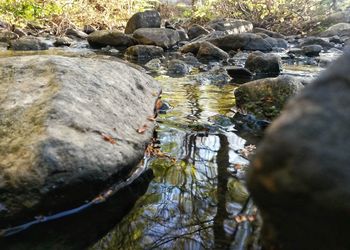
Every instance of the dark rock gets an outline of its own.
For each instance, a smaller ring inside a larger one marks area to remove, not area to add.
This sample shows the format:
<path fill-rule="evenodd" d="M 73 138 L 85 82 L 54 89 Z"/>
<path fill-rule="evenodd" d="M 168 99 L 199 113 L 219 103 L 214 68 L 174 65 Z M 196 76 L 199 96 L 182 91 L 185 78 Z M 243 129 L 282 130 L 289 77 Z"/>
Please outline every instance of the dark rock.
<path fill-rule="evenodd" d="M 254 157 L 251 162 L 250 172 L 248 176 L 248 186 L 255 202 L 258 206 L 264 221 L 263 229 L 264 249 L 317 249 L 322 250 L 335 249 L 348 249 L 350 245 L 348 231 L 350 224 L 350 217 L 348 212 L 350 208 L 350 173 L 348 169 L 350 162 L 348 153 L 350 133 L 349 127 L 350 123 L 349 109 L 350 105 L 350 54 L 349 51 L 334 64 L 295 98 L 288 103 L 281 116 L 275 120 L 268 129 L 264 139 L 260 144 Z"/>
<path fill-rule="evenodd" d="M 157 71 L 161 69 L 162 65 L 161 65 L 162 63 L 160 59 L 156 58 L 154 59 L 153 59 L 149 61 L 145 64 L 145 66 L 148 70 Z"/>
<path fill-rule="evenodd" d="M 266 41 L 274 48 L 280 48 L 287 49 L 288 47 L 288 42 L 286 40 L 279 38 L 274 38 L 269 37 L 265 38 L 265 40 Z"/>
<path fill-rule="evenodd" d="M 309 45 L 302 47 L 302 50 L 306 56 L 312 57 L 319 56 L 320 53 L 323 49 L 323 47 L 319 45 Z"/>
<path fill-rule="evenodd" d="M 15 40 L 11 41 L 10 44 L 10 48 L 13 50 L 25 51 L 34 50 L 46 50 L 50 47 L 49 46 L 47 43 L 43 42 L 39 39 L 34 37 L 22 37 L 22 38 Z"/>
<path fill-rule="evenodd" d="M 139 28 L 141 29 L 137 29 L 134 33 L 133 36 L 140 44 L 147 45 L 155 45 L 166 49 L 170 49 L 180 41 L 179 33 L 175 30 L 168 29 L 162 28 Z"/>
<path fill-rule="evenodd" d="M 197 24 L 192 25 L 189 29 L 187 34 L 190 40 L 191 40 L 200 36 L 201 35 L 205 35 L 211 33 L 208 30 L 201 26 Z"/>
<path fill-rule="evenodd" d="M 245 68 L 255 73 L 262 74 L 264 74 L 272 76 L 278 76 L 282 69 L 282 64 L 281 59 L 279 56 L 271 54 L 266 54 L 262 52 L 258 51 L 253 52 L 249 54 L 249 55 L 245 63 Z"/>
<path fill-rule="evenodd" d="M 329 43 L 326 39 L 318 37 L 308 37 L 304 39 L 303 39 L 301 43 L 300 42 L 300 47 L 303 47 L 309 45 L 319 45 L 323 47 L 323 49 L 327 50 L 334 47 L 331 43 Z"/>
<path fill-rule="evenodd" d="M 243 33 L 239 34 L 235 34 L 229 35 L 223 37 L 207 40 L 216 46 L 226 51 L 235 50 L 252 50 L 267 51 L 271 51 L 272 49 L 271 45 L 269 43 L 259 36 L 255 34 L 249 33 Z"/>
<path fill-rule="evenodd" d="M 161 24 L 161 18 L 159 12 L 151 10 L 143 12 L 139 12 L 133 15 L 128 21 L 125 29 L 125 33 L 127 34 L 131 34 L 135 31 L 140 28 L 160 28 Z"/>
<path fill-rule="evenodd" d="M 200 46 L 197 54 L 197 58 L 200 60 L 210 61 L 212 60 L 216 60 L 220 61 L 223 60 L 227 60 L 229 57 L 228 53 L 224 51 L 212 44 L 208 42 L 202 42 Z"/>
<path fill-rule="evenodd" d="M 174 76 L 183 76 L 187 75 L 190 71 L 190 66 L 183 61 L 182 60 L 174 59 L 170 61 L 169 60 L 168 67 L 168 74 Z"/>
<path fill-rule="evenodd" d="M 159 58 L 163 57 L 164 53 L 164 52 L 163 48 L 157 46 L 149 45 L 137 45 L 129 47 L 126 51 L 125 54 L 125 55 L 136 59 L 148 59 Z"/>
<path fill-rule="evenodd" d="M 225 67 L 225 68 L 230 77 L 234 79 L 234 80 L 241 79 L 251 79 L 253 77 L 253 73 L 249 70 L 245 68 L 241 67 L 233 66 Z"/>
<path fill-rule="evenodd" d="M 245 20 L 228 18 L 222 18 L 224 19 L 219 19 L 211 21 L 211 22 L 207 25 L 217 31 L 223 31 L 227 33 L 225 34 L 237 34 L 247 32 L 252 32 L 253 28 L 253 24 L 250 22 Z"/>
<path fill-rule="evenodd" d="M 70 29 L 67 29 L 65 34 L 69 37 L 75 39 L 73 38 L 86 39 L 88 37 L 88 36 L 89 35 L 84 32 L 77 29 L 72 28 L 68 28 Z"/>
<path fill-rule="evenodd" d="M 58 47 L 63 46 L 67 46 L 69 47 L 73 42 L 73 40 L 67 37 L 61 37 L 57 38 L 53 44 L 54 44 L 54 46 Z"/>
<path fill-rule="evenodd" d="M 344 42 L 343 39 L 342 39 L 338 36 L 337 35 L 330 37 L 329 40 L 331 43 L 340 44 L 342 44 Z"/>
<path fill-rule="evenodd" d="M 92 199 L 109 186 L 127 178 L 129 173 L 143 157 L 145 147 L 151 138 L 154 125 L 146 120 L 148 116 L 153 115 L 155 101 L 160 90 L 156 82 L 148 76 L 122 62 L 97 58 L 69 57 L 40 55 L 36 56 L 0 58 L 1 78 L 0 93 L 6 93 L 0 104 L 1 114 L 0 131 L 1 135 L 0 146 L 0 176 L 1 180 L 0 193 L 1 203 L 7 208 L 7 212 L 1 212 L 0 224 L 19 218 L 25 221 L 39 214 L 49 214 L 79 206 Z M 144 134 L 138 134 L 137 129 L 145 123 L 148 127 Z"/>
<path fill-rule="evenodd" d="M 270 120 L 278 116 L 288 99 L 295 95 L 303 88 L 303 84 L 296 79 L 292 77 L 288 76 L 280 76 L 276 78 L 269 78 L 261 79 L 250 82 L 244 84 L 239 86 L 235 91 L 235 95 L 236 103 L 237 107 L 245 111 L 254 115 L 259 119 L 265 119 Z"/>
<path fill-rule="evenodd" d="M 90 34 L 96 31 L 96 28 L 94 26 L 90 25 L 84 25 L 83 30 L 83 32 L 89 35 Z"/>
<path fill-rule="evenodd" d="M 10 31 L 4 30 L 0 30 L 0 42 L 3 42 L 8 43 L 12 40 L 19 38 L 19 36 L 15 33 Z"/>
<path fill-rule="evenodd" d="M 103 30 L 99 31 L 99 30 L 88 35 L 87 40 L 91 46 L 95 48 L 99 48 L 104 47 L 108 45 L 113 46 L 119 48 L 126 48 L 134 45 L 137 44 L 137 41 L 128 35 L 126 35 L 118 31 L 114 30 Z"/>
<path fill-rule="evenodd" d="M 276 38 L 285 39 L 285 36 L 279 33 L 267 30 L 263 28 L 261 28 L 255 27 L 253 30 L 254 33 L 263 33 L 269 36 L 269 37 Z"/>

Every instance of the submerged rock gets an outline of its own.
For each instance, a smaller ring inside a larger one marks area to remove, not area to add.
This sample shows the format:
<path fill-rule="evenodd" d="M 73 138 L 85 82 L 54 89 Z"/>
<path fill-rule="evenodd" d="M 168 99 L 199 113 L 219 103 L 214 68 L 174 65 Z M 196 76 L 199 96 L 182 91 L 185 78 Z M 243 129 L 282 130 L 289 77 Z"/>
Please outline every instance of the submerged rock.
<path fill-rule="evenodd" d="M 140 28 L 133 33 L 133 37 L 141 44 L 146 45 L 154 45 L 167 49 L 169 49 L 175 45 L 180 41 L 180 37 L 177 31 L 175 30 L 163 28 Z"/>
<path fill-rule="evenodd" d="M 350 52 L 346 51 L 346 55 L 342 57 L 295 98 L 289 102 L 279 118 L 271 124 L 251 163 L 251 171 L 248 176 L 248 186 L 253 198 L 260 210 L 264 221 L 263 230 L 264 249 L 318 249 L 322 250 L 335 249 L 348 249 L 350 245 L 348 230 L 350 226 L 350 218 L 349 214 L 350 206 L 350 174 L 349 170 L 350 160 L 348 152 L 350 145 L 348 138 L 350 138 L 350 118 L 349 114 L 350 100 Z"/>
<path fill-rule="evenodd" d="M 266 54 L 262 52 L 258 51 L 255 52 L 251 53 L 250 53 L 245 63 L 245 68 L 246 68 L 252 72 L 259 74 L 262 74 L 272 76 L 278 76 L 282 69 L 282 64 L 281 59 L 279 56 L 271 54 Z"/>
<path fill-rule="evenodd" d="M 161 24 L 161 18 L 159 12 L 151 10 L 148 11 L 135 13 L 128 21 L 125 30 L 125 34 L 131 34 L 136 30 L 140 28 L 160 28 Z"/>
<path fill-rule="evenodd" d="M 300 44 L 300 47 L 303 47 L 309 45 L 318 45 L 322 46 L 323 49 L 327 50 L 334 47 L 331 43 L 329 43 L 326 39 L 318 37 L 308 37 L 304 39 L 303 39 Z"/>
<path fill-rule="evenodd" d="M 276 78 L 269 78 L 261 79 L 246 83 L 240 86 L 236 89 L 234 93 L 237 107 L 248 113 L 255 115 L 259 119 L 266 119 L 271 120 L 278 116 L 288 99 L 297 94 L 304 87 L 302 83 L 298 80 L 292 77 L 288 76 L 280 76 Z"/>
<path fill-rule="evenodd" d="M 201 84 L 205 85 L 204 84 L 223 85 L 227 84 L 231 81 L 231 77 L 230 77 L 227 72 L 224 68 L 216 67 L 215 67 L 210 70 L 211 71 L 201 73 L 193 76 L 190 76 L 190 79 L 194 80 L 198 83 Z"/>
<path fill-rule="evenodd" d="M 0 201 L 8 210 L 1 212 L 0 222 L 3 226 L 6 221 L 21 219 L 25 220 L 39 214 L 46 214 L 77 206 L 92 198 L 112 183 L 122 180 L 143 157 L 145 146 L 152 135 L 153 123 L 148 121 L 147 117 L 152 115 L 159 90 L 157 83 L 150 77 L 124 63 L 115 60 L 79 58 L 40 55 L 34 56 L 0 58 L 1 69 L 0 104 Z M 137 129 L 146 124 L 148 129 L 142 134 L 137 133 Z"/>
<path fill-rule="evenodd" d="M 98 48 L 104 47 L 110 45 L 110 46 L 126 48 L 134 45 L 137 44 L 136 40 L 131 37 L 120 32 L 115 30 L 103 30 L 99 31 L 96 31 L 90 34 L 87 38 L 88 41 L 91 47 Z"/>

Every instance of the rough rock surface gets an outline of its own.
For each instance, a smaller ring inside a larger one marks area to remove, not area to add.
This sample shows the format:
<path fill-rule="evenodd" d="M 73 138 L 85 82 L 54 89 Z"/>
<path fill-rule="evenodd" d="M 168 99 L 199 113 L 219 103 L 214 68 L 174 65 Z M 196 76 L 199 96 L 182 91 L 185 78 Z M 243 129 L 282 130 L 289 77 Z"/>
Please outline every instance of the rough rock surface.
<path fill-rule="evenodd" d="M 135 13 L 128 21 L 125 29 L 125 33 L 127 34 L 131 34 L 136 30 L 140 28 L 160 28 L 161 24 L 161 18 L 159 12 L 150 10 L 148 11 Z"/>
<path fill-rule="evenodd" d="M 125 53 L 126 56 L 131 57 L 137 59 L 151 59 L 156 58 L 163 57 L 164 53 L 164 52 L 163 48 L 157 46 L 149 45 L 136 45 L 128 48 Z"/>
<path fill-rule="evenodd" d="M 348 230 L 350 226 L 350 218 L 349 214 L 350 206 L 350 160 L 348 152 L 350 145 L 350 132 L 349 128 L 350 124 L 349 108 L 350 104 L 350 55 L 349 51 L 334 64 L 287 105 L 281 116 L 270 126 L 251 163 L 251 171 L 248 176 L 248 186 L 254 199 L 260 210 L 264 220 L 263 233 L 266 249 L 318 249 L 322 250 L 335 249 L 348 249 L 350 245 Z"/>
<path fill-rule="evenodd" d="M 146 144 L 152 135 L 153 123 L 147 120 L 147 117 L 153 115 L 155 102 L 160 90 L 156 82 L 150 77 L 124 63 L 115 60 L 79 58 L 40 55 L 5 58 L 0 59 L 1 76 L 2 82 L 0 86 L 0 188 L 1 222 L 17 219 L 27 219 L 39 214 L 44 214 L 80 205 L 92 198 L 113 182 L 122 180 L 142 158 Z M 142 134 L 138 133 L 137 129 L 147 124 L 147 130 Z"/>
<path fill-rule="evenodd" d="M 10 43 L 10 48 L 13 50 L 23 51 L 36 50 L 47 50 L 49 47 L 47 43 L 43 42 L 39 39 L 35 37 L 23 37 L 21 38 L 16 40 L 12 40 Z"/>
<path fill-rule="evenodd" d="M 276 78 L 269 78 L 261 79 L 246 83 L 240 86 L 235 90 L 235 94 L 236 102 L 237 107 L 245 111 L 254 115 L 259 119 L 266 119 L 270 120 L 276 117 L 280 112 L 284 106 L 288 99 L 297 94 L 303 88 L 303 84 L 296 79 L 292 77 L 288 76 L 280 76 Z"/>
<path fill-rule="evenodd" d="M 253 52 L 249 54 L 249 55 L 245 63 L 245 68 L 255 73 L 262 74 L 264 74 L 272 76 L 278 76 L 282 69 L 282 62 L 280 57 L 276 55 L 270 54 L 266 54 L 262 52 L 258 51 Z"/>
<path fill-rule="evenodd" d="M 96 31 L 90 34 L 87 38 L 88 41 L 91 47 L 99 48 L 104 47 L 108 45 L 116 47 L 122 47 L 124 48 L 132 46 L 136 44 L 137 44 L 136 40 L 134 39 L 130 36 L 124 34 L 118 31 L 112 30 L 113 31 L 107 30 L 103 30 L 99 31 Z"/>
<path fill-rule="evenodd" d="M 240 34 L 235 34 L 229 35 L 222 37 L 217 38 L 208 40 L 210 42 L 220 48 L 226 51 L 235 50 L 257 50 L 265 52 L 273 50 L 272 49 L 272 47 L 269 43 L 259 36 L 255 34 L 249 33 L 242 33 Z"/>
<path fill-rule="evenodd" d="M 177 31 L 175 30 L 163 28 L 140 28 L 134 32 L 133 36 L 140 44 L 147 45 L 155 45 L 163 48 L 168 49 L 172 47 L 177 44 L 180 40 L 180 37 Z"/>
<path fill-rule="evenodd" d="M 198 51 L 197 56 L 198 59 L 207 61 L 214 60 L 218 60 L 218 61 L 222 60 L 226 60 L 229 58 L 229 54 L 212 44 L 208 42 L 202 42 L 200 46 Z"/>

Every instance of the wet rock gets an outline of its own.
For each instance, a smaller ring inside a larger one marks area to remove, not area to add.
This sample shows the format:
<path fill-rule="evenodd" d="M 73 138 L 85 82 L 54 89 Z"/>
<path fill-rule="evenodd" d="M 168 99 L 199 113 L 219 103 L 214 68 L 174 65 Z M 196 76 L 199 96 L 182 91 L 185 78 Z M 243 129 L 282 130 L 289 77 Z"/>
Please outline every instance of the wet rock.
<path fill-rule="evenodd" d="M 128 48 L 125 53 L 126 56 L 131 57 L 137 59 L 150 59 L 163 57 L 164 53 L 164 52 L 163 48 L 157 46 L 149 45 L 136 45 Z"/>
<path fill-rule="evenodd" d="M 350 104 L 350 80 L 349 76 L 350 64 L 350 56 L 349 51 L 334 64 L 287 105 L 282 114 L 268 129 L 264 139 L 259 146 L 255 155 L 251 162 L 251 171 L 248 176 L 248 186 L 254 200 L 258 206 L 264 219 L 263 234 L 265 249 L 318 249 L 322 250 L 335 249 L 347 249 L 350 245 L 350 239 L 347 232 L 350 225 L 350 218 L 348 212 L 350 208 L 349 195 L 350 197 L 350 175 L 348 168 L 350 161 L 347 150 L 350 146 L 349 137 L 350 116 L 348 115 Z"/>
<path fill-rule="evenodd" d="M 0 42 L 3 42 L 8 43 L 12 40 L 19 38 L 19 36 L 15 33 L 10 31 L 4 30 L 0 30 Z"/>
<path fill-rule="evenodd" d="M 5 221 L 12 221 L 16 219 L 27 220 L 37 214 L 48 214 L 80 205 L 93 198 L 108 186 L 126 178 L 131 170 L 143 157 L 145 147 L 152 135 L 153 123 L 146 120 L 148 116 L 153 115 L 154 105 L 160 90 L 156 82 L 148 76 L 122 62 L 114 60 L 64 57 L 39 55 L 35 56 L 0 58 L 2 84 L 0 88 L 1 97 L 0 130 L 1 137 L 0 144 L 1 157 L 0 162 L 0 202 L 9 210 L 1 213 L 0 221 L 3 226 Z M 137 129 L 145 124 L 148 126 L 144 134 L 138 134 Z"/>
<path fill-rule="evenodd" d="M 50 46 L 46 43 L 35 37 L 22 37 L 22 38 L 15 40 L 11 41 L 10 44 L 10 48 L 13 50 L 25 51 L 34 50 L 47 50 L 49 47 Z"/>
<path fill-rule="evenodd" d="M 254 115 L 259 119 L 265 119 L 270 120 L 278 116 L 288 99 L 295 95 L 303 88 L 303 84 L 295 78 L 288 76 L 280 76 L 276 78 L 269 78 L 252 81 L 239 86 L 235 91 L 236 103 L 237 107 L 245 111 Z"/>
<path fill-rule="evenodd" d="M 127 34 L 131 34 L 135 31 L 140 28 L 160 28 L 161 26 L 161 18 L 159 12 L 151 10 L 143 12 L 139 12 L 133 15 L 128 21 L 125 29 L 125 33 Z"/>
<path fill-rule="evenodd" d="M 88 37 L 88 36 L 89 35 L 84 32 L 74 28 L 69 28 L 68 30 L 67 28 L 65 35 L 69 37 L 75 39 L 73 38 L 86 39 Z"/>
<path fill-rule="evenodd" d="M 197 58 L 200 60 L 208 61 L 215 60 L 221 61 L 222 60 L 227 60 L 229 57 L 228 53 L 224 51 L 212 44 L 208 42 L 202 42 L 200 46 L 197 54 Z"/>
<path fill-rule="evenodd" d="M 201 73 L 196 75 L 190 76 L 190 79 L 194 80 L 200 84 L 205 85 L 203 84 L 208 84 L 219 85 L 219 86 L 227 84 L 231 81 L 231 77 L 230 77 L 225 69 L 220 67 L 215 67 L 210 70 L 211 71 Z"/>
<path fill-rule="evenodd" d="M 345 32 L 349 34 L 350 28 L 350 23 L 339 23 L 330 27 L 319 35 L 327 37 L 329 37 L 337 35 L 338 36 L 343 36 Z"/>
<path fill-rule="evenodd" d="M 251 71 L 258 74 L 264 74 L 272 76 L 278 76 L 282 69 L 282 64 L 281 59 L 279 56 L 271 54 L 266 54 L 262 52 L 258 51 L 253 52 L 249 54 L 249 55 L 245 63 L 245 68 L 246 68 Z"/>
<path fill-rule="evenodd" d="M 83 30 L 83 32 L 89 35 L 90 34 L 96 31 L 97 30 L 94 26 L 90 25 L 84 25 Z"/>
<path fill-rule="evenodd" d="M 235 50 L 257 50 L 266 52 L 272 50 L 272 46 L 269 43 L 259 36 L 255 34 L 249 33 L 243 33 L 239 34 L 235 34 L 229 35 L 223 37 L 207 40 L 216 46 L 226 51 Z"/>
<path fill-rule="evenodd" d="M 185 54 L 180 58 L 179 59 L 185 62 L 189 65 L 194 67 L 198 67 L 202 65 L 196 57 L 191 53 L 186 53 L 188 54 Z"/>
<path fill-rule="evenodd" d="M 160 65 L 162 64 L 160 59 L 156 58 L 154 59 L 153 59 L 147 62 L 145 65 L 146 68 L 153 71 L 157 71 L 161 69 L 162 66 Z"/>
<path fill-rule="evenodd" d="M 319 45 L 323 47 L 323 49 L 327 50 L 334 47 L 331 43 L 329 43 L 326 39 L 318 37 L 308 37 L 304 39 L 303 39 L 301 43 L 300 42 L 300 47 L 303 47 L 309 45 Z"/>
<path fill-rule="evenodd" d="M 320 53 L 323 49 L 323 47 L 319 45 L 310 45 L 302 47 L 302 50 L 305 55 L 311 57 L 319 56 Z"/>
<path fill-rule="evenodd" d="M 232 78 L 237 77 L 252 77 L 253 75 L 253 73 L 247 69 L 242 67 L 232 66 L 228 67 L 225 67 L 225 68 L 228 73 Z"/>
<path fill-rule="evenodd" d="M 168 67 L 168 74 L 174 76 L 183 76 L 187 75 L 190 71 L 190 66 L 183 61 L 182 60 L 174 59 L 170 61 L 169 60 Z"/>
<path fill-rule="evenodd" d="M 192 25 L 189 29 L 187 34 L 190 40 L 191 40 L 200 36 L 201 35 L 205 35 L 211 33 L 208 30 L 201 26 L 197 24 Z"/>
<path fill-rule="evenodd" d="M 217 31 L 223 31 L 227 33 L 225 34 L 237 34 L 247 32 L 251 32 L 253 29 L 253 24 L 250 22 L 245 20 L 228 18 L 223 18 L 225 19 L 219 19 L 211 21 L 208 25 L 210 27 Z"/>
<path fill-rule="evenodd" d="M 54 46 L 58 47 L 63 46 L 67 46 L 69 47 L 73 42 L 73 40 L 68 37 L 61 37 L 57 38 L 53 44 L 54 44 Z"/>
<path fill-rule="evenodd" d="M 95 48 L 99 48 L 104 47 L 108 45 L 113 46 L 119 48 L 126 48 L 134 45 L 138 42 L 130 36 L 115 30 L 98 30 L 88 35 L 87 40 L 92 47 Z"/>
<path fill-rule="evenodd" d="M 280 48 L 287 49 L 288 47 L 288 42 L 286 40 L 279 38 L 274 38 L 268 37 L 264 39 L 266 40 L 264 41 L 267 41 L 272 47 L 273 48 Z"/>
<path fill-rule="evenodd" d="M 263 33 L 267 35 L 272 38 L 286 39 L 285 38 L 285 36 L 279 33 L 267 30 L 263 28 L 261 28 L 255 27 L 253 30 L 254 33 Z"/>
<path fill-rule="evenodd" d="M 154 45 L 167 49 L 169 49 L 175 45 L 180 41 L 179 33 L 175 30 L 162 28 L 140 28 L 134 32 L 133 36 L 140 44 L 147 45 Z"/>

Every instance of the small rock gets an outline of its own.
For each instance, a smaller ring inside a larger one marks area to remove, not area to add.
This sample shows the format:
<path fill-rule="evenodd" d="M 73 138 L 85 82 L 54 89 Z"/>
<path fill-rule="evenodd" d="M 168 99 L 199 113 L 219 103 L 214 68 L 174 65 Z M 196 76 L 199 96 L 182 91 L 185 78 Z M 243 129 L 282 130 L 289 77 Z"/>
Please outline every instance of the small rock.
<path fill-rule="evenodd" d="M 253 24 L 251 22 L 244 20 L 240 19 L 226 18 L 220 18 L 222 19 L 217 19 L 212 21 L 208 24 L 209 26 L 210 27 L 217 31 L 222 31 L 226 33 L 227 34 L 236 34 L 248 32 L 252 32 L 253 28 Z"/>
<path fill-rule="evenodd" d="M 153 71 L 157 71 L 161 69 L 161 60 L 157 58 L 153 59 L 146 63 L 145 66 L 146 68 Z"/>
<path fill-rule="evenodd" d="M 147 45 L 155 45 L 161 47 L 165 49 L 169 49 L 175 45 L 180 41 L 179 33 L 175 30 L 163 28 L 139 28 L 141 29 L 137 29 L 133 34 L 133 37 L 140 43 L 138 44 Z"/>
<path fill-rule="evenodd" d="M 195 24 L 193 25 L 189 28 L 188 33 L 187 33 L 190 40 L 191 40 L 200 36 L 201 35 L 205 35 L 210 33 L 209 31 L 202 26 L 198 25 L 199 24 Z"/>
<path fill-rule="evenodd" d="M 104 47 L 108 45 L 113 46 L 119 48 L 126 48 L 134 45 L 137 44 L 137 41 L 128 35 L 127 35 L 115 30 L 98 30 L 88 35 L 87 40 L 90 45 L 94 48 L 99 48 Z"/>
<path fill-rule="evenodd" d="M 319 45 L 323 47 L 323 49 L 327 50 L 334 47 L 333 45 L 326 40 L 322 38 L 318 37 L 308 37 L 304 39 L 303 39 L 300 44 L 300 47 L 303 47 L 309 45 Z"/>
<path fill-rule="evenodd" d="M 84 25 L 83 30 L 84 33 L 89 34 L 90 34 L 96 31 L 96 28 L 94 26 L 90 25 Z"/>
<path fill-rule="evenodd" d="M 279 33 L 271 31 L 261 28 L 255 27 L 253 30 L 254 33 L 263 33 L 267 35 L 272 38 L 286 39 L 285 38 L 285 36 Z"/>
<path fill-rule="evenodd" d="M 176 31 L 178 32 L 180 39 L 180 41 L 188 41 L 189 39 L 189 38 L 185 30 L 181 29 Z"/>
<path fill-rule="evenodd" d="M 10 48 L 13 50 L 27 51 L 32 50 L 47 50 L 49 47 L 47 43 L 43 42 L 39 39 L 34 37 L 22 37 L 22 38 L 15 40 L 11 41 L 10 44 Z"/>
<path fill-rule="evenodd" d="M 262 52 L 258 51 L 257 51 L 250 54 L 249 55 L 245 63 L 245 68 L 246 68 L 251 71 L 260 74 L 264 74 L 272 76 L 278 76 L 282 69 L 282 64 L 281 59 L 279 56 L 271 54 L 266 54 Z"/>
<path fill-rule="evenodd" d="M 75 38 L 86 39 L 88 36 L 89 35 L 84 32 L 77 29 L 72 28 L 68 28 L 70 29 L 67 29 L 65 34 L 69 37 L 74 39 Z"/>
<path fill-rule="evenodd" d="M 232 77 L 235 82 L 236 83 L 240 83 L 240 81 L 237 82 L 236 80 L 244 79 L 242 80 L 246 82 L 246 80 L 250 79 L 253 77 L 253 73 L 249 70 L 245 68 L 241 67 L 231 66 L 229 67 L 225 67 L 226 70 L 230 77 Z"/>
<path fill-rule="evenodd" d="M 159 12 L 151 10 L 148 11 L 135 13 L 128 21 L 125 30 L 125 34 L 131 34 L 135 31 L 140 28 L 160 28 L 161 26 L 161 18 Z"/>
<path fill-rule="evenodd" d="M 182 60 L 174 59 L 168 63 L 168 74 L 174 76 L 183 76 L 187 75 L 190 71 L 190 66 L 183 61 Z"/>
<path fill-rule="evenodd" d="M 320 53 L 323 49 L 323 47 L 319 45 L 306 45 L 308 46 L 303 46 L 302 49 L 303 53 L 307 56 L 312 57 L 319 56 Z"/>
<path fill-rule="evenodd" d="M 67 46 L 69 47 L 73 42 L 73 40 L 67 37 L 61 37 L 57 38 L 53 44 L 54 44 L 54 46 L 58 47 L 63 46 Z"/>
<path fill-rule="evenodd" d="M 261 79 L 250 82 L 244 84 L 239 86 L 235 91 L 235 95 L 236 103 L 237 107 L 249 113 L 255 115 L 259 119 L 265 119 L 270 120 L 278 116 L 288 99 L 293 96 L 297 94 L 303 88 L 303 84 L 295 78 L 288 76 L 280 76 L 276 78 L 269 78 Z"/>
<path fill-rule="evenodd" d="M 202 42 L 200 46 L 197 54 L 197 58 L 200 60 L 210 61 L 212 60 L 216 60 L 220 61 L 223 60 L 227 60 L 229 57 L 228 53 L 224 51 L 212 44 L 208 42 Z"/>
<path fill-rule="evenodd" d="M 157 46 L 149 45 L 136 45 L 130 47 L 126 50 L 125 55 L 136 59 L 150 59 L 163 57 L 164 53 L 164 52 L 163 48 Z"/>

